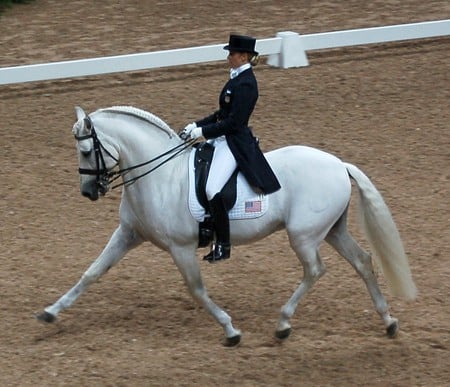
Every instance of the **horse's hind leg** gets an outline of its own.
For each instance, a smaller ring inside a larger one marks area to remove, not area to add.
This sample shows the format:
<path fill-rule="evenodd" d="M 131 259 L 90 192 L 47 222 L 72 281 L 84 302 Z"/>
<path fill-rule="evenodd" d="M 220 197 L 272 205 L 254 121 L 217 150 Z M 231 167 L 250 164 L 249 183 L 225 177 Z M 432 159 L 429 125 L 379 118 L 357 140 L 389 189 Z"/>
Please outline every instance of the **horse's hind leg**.
<path fill-rule="evenodd" d="M 326 238 L 327 242 L 336 249 L 336 251 L 348 261 L 364 281 L 374 304 L 376 310 L 383 320 L 389 337 L 394 337 L 397 333 L 399 328 L 397 319 L 390 316 L 388 304 L 379 287 L 373 268 L 371 256 L 361 248 L 347 230 L 346 219 L 346 213 L 345 213 L 330 231 Z"/>
<path fill-rule="evenodd" d="M 300 241 L 296 242 L 291 236 L 291 245 L 300 261 L 302 263 L 304 274 L 303 279 L 286 304 L 281 309 L 281 313 L 277 328 L 275 335 L 278 339 L 285 339 L 290 335 L 291 327 L 289 320 L 294 314 L 300 300 L 309 290 L 314 284 L 325 272 L 325 266 L 323 263 L 318 251 L 318 246 L 303 246 Z"/>
<path fill-rule="evenodd" d="M 36 316 L 38 320 L 46 322 L 51 322 L 55 321 L 59 312 L 70 307 L 87 288 L 91 284 L 104 274 L 124 256 L 128 251 L 141 243 L 141 238 L 132 230 L 119 226 L 113 234 L 110 240 L 100 255 L 84 273 L 78 283 L 52 305 L 48 307 L 41 313 Z"/>

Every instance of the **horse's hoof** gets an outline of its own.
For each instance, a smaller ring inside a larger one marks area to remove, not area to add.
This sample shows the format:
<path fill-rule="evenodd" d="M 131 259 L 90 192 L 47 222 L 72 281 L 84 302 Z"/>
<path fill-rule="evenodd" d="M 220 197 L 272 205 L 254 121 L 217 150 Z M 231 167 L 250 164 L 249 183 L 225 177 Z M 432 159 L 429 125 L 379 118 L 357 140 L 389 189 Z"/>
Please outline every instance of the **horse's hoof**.
<path fill-rule="evenodd" d="M 292 329 L 291 328 L 287 328 L 285 329 L 280 331 L 276 331 L 275 334 L 276 338 L 282 340 L 283 340 L 289 337 L 291 333 Z"/>
<path fill-rule="evenodd" d="M 398 321 L 394 321 L 386 328 L 387 336 L 390 338 L 394 338 L 398 333 L 399 329 L 399 325 Z"/>
<path fill-rule="evenodd" d="M 241 335 L 235 335 L 237 336 L 227 337 L 225 343 L 223 344 L 227 347 L 231 347 L 235 346 L 239 344 L 241 339 Z"/>
<path fill-rule="evenodd" d="M 45 311 L 43 312 L 35 315 L 35 316 L 37 320 L 43 322 L 48 323 L 52 323 L 56 321 L 56 316 L 52 314 Z"/>

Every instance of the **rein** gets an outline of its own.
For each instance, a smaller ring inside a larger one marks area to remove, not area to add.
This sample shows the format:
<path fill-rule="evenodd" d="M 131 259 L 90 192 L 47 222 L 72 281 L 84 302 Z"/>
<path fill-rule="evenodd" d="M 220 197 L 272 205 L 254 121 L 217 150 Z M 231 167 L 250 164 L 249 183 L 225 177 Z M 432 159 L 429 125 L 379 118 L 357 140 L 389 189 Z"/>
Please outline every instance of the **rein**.
<path fill-rule="evenodd" d="M 195 140 L 190 139 L 172 148 L 160 155 L 152 159 L 140 164 L 117 171 L 112 171 L 107 174 L 111 177 L 114 177 L 110 180 L 110 184 L 118 178 L 125 175 L 130 171 L 135 169 L 152 163 L 156 161 L 165 156 L 169 155 L 171 156 L 162 161 L 158 164 L 149 170 L 131 179 L 122 182 L 111 187 L 111 190 L 121 186 L 126 186 L 130 185 L 134 183 L 141 178 L 149 174 L 175 157 L 193 144 Z M 169 154 L 174 153 L 171 155 Z"/>
<path fill-rule="evenodd" d="M 98 138 L 98 137 L 92 122 L 89 117 L 85 117 L 84 119 L 87 128 L 91 130 L 90 134 L 82 136 L 75 135 L 75 140 L 80 141 L 92 138 L 93 142 L 93 147 L 95 155 L 96 166 L 95 170 L 79 168 L 79 174 L 92 175 L 96 175 L 96 181 L 102 193 L 106 193 L 109 185 L 119 178 L 124 176 L 131 171 L 150 164 L 166 156 L 170 156 L 151 169 L 133 178 L 124 181 L 111 187 L 113 189 L 123 186 L 128 186 L 134 184 L 136 181 L 149 174 L 177 156 L 179 154 L 191 146 L 197 140 L 193 139 L 189 139 L 154 158 L 142 163 L 129 167 L 115 171 L 106 169 L 106 166 L 103 155 L 103 151 L 117 163 L 119 162 L 102 144 Z"/>

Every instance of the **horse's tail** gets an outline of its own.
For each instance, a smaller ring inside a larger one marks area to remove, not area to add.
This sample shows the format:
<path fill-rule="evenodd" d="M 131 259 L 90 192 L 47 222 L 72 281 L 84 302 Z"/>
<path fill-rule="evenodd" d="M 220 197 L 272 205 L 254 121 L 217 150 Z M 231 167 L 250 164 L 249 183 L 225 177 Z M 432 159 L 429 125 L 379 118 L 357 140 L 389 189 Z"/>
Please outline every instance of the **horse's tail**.
<path fill-rule="evenodd" d="M 375 256 L 376 262 L 381 269 L 385 277 L 389 290 L 393 295 L 403 297 L 410 299 L 414 299 L 417 294 L 417 290 L 412 278 L 407 256 L 406 256 L 398 230 L 390 212 L 381 195 L 371 181 L 360 169 L 353 165 L 348 163 L 344 163 L 347 170 L 350 176 L 357 184 L 360 198 L 359 203 L 359 211 L 360 221 L 371 248 Z"/>

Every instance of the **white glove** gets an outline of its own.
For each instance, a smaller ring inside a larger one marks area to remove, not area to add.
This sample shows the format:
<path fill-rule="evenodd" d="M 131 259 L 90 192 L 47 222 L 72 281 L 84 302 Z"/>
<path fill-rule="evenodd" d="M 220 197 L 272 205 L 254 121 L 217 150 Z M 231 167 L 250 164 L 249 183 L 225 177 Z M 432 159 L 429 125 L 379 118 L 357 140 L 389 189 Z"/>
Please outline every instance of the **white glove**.
<path fill-rule="evenodd" d="M 192 139 L 196 139 L 203 136 L 202 129 L 201 127 L 194 127 L 190 132 L 190 138 Z"/>
<path fill-rule="evenodd" d="M 192 130 L 197 127 L 196 123 L 194 122 L 185 126 L 185 128 L 180 132 L 179 136 L 184 140 L 188 139 Z"/>
<path fill-rule="evenodd" d="M 184 130 L 182 131 L 189 135 L 193 129 L 195 129 L 197 126 L 195 122 L 192 122 L 185 126 Z"/>

